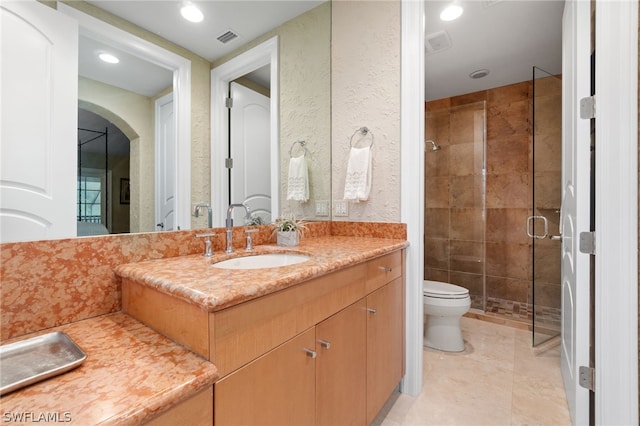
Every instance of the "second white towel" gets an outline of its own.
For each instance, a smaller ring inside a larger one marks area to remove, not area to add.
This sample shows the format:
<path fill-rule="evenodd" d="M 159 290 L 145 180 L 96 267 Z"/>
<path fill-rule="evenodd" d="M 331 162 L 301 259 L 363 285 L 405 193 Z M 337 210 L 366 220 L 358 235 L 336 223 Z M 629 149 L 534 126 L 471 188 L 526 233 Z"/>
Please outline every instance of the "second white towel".
<path fill-rule="evenodd" d="M 371 187 L 372 162 L 371 155 L 371 147 L 359 148 L 352 147 L 350 150 L 347 168 L 347 172 L 345 181 L 344 200 L 357 201 L 367 201 Z"/>
<path fill-rule="evenodd" d="M 305 202 L 309 200 L 309 186 L 308 169 L 305 155 L 302 156 L 290 158 L 288 176 L 287 200 L 291 200 Z"/>

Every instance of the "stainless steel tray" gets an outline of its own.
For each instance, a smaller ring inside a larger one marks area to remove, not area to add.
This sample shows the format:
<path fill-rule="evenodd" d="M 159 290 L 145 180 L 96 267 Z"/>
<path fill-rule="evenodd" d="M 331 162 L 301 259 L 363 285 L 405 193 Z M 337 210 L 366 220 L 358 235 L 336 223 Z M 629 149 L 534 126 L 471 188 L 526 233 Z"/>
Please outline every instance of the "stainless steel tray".
<path fill-rule="evenodd" d="M 87 356 L 64 332 L 53 332 L 47 334 L 0 346 L 0 380 L 1 384 L 0 395 L 4 394 L 73 369 L 83 363 Z"/>

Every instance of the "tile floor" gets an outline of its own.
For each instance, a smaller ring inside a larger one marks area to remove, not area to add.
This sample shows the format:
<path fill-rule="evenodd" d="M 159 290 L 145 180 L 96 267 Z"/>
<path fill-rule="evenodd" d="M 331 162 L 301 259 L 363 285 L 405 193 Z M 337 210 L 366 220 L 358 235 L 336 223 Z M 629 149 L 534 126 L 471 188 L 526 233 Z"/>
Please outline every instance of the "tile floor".
<path fill-rule="evenodd" d="M 531 347 L 531 332 L 472 318 L 462 317 L 462 326 L 465 343 L 465 351 L 460 353 L 444 353 L 425 348 L 423 362 L 423 392 L 417 397 L 399 394 L 380 423 L 385 426 L 408 425 L 466 425 L 470 426 L 499 425 L 542 425 L 559 426 L 571 424 L 559 367 L 559 345 L 554 346 L 536 355 Z"/>

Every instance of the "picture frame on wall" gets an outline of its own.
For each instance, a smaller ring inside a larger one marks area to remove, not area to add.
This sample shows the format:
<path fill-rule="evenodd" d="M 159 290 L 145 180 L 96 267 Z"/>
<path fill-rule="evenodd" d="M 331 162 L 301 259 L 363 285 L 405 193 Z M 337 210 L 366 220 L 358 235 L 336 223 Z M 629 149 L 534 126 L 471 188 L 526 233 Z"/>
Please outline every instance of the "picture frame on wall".
<path fill-rule="evenodd" d="M 126 178 L 120 178 L 120 204 L 130 204 L 130 179 Z"/>

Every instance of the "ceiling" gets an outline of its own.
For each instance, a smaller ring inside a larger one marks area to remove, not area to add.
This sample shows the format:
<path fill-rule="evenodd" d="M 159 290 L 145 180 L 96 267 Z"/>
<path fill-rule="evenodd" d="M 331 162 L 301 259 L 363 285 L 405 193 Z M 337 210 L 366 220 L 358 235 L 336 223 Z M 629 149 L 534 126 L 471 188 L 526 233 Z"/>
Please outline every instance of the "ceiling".
<path fill-rule="evenodd" d="M 426 53 L 425 62 L 426 73 L 425 80 L 426 99 L 430 100 L 453 96 L 530 80 L 532 76 L 532 67 L 536 66 L 552 74 L 561 74 L 562 18 L 565 1 L 539 0 L 490 0 L 458 1 L 465 7 L 462 16 L 455 21 L 445 22 L 439 19 L 440 12 L 449 1 L 427 0 L 425 4 L 425 19 L 426 45 L 430 46 L 430 40 L 434 40 L 433 45 L 447 46 L 437 42 L 442 40 L 442 30 L 450 42 L 450 47 Z M 486 69 L 490 71 L 486 77 L 472 80 L 468 74 L 479 69 Z"/>
<path fill-rule="evenodd" d="M 519 82 L 531 79 L 533 65 L 555 74 L 561 73 L 561 20 L 565 0 L 457 0 L 465 8 L 461 18 L 446 23 L 439 19 L 439 13 L 447 2 L 440 0 L 425 0 L 425 25 L 427 52 L 425 60 L 425 97 L 429 100 L 458 95 Z M 197 24 L 189 23 L 181 17 L 179 11 L 180 1 L 126 1 L 88 0 L 93 4 L 189 50 L 210 61 L 214 61 L 244 44 L 323 2 L 312 0 L 287 0 L 283 1 L 261 0 L 197 0 L 193 1 L 204 11 L 205 20 Z M 155 66 L 117 52 L 123 59 L 119 65 L 94 65 L 97 51 L 112 50 L 89 39 L 81 39 L 80 74 L 149 96 L 171 85 L 171 73 L 166 70 L 152 71 Z M 216 38 L 229 30 L 237 33 L 239 37 L 225 45 Z M 471 79 L 468 74 L 479 69 L 488 69 L 490 74 L 480 79 Z M 112 70 L 126 68 L 123 79 Z M 437 46 L 445 48 L 431 52 Z M 157 80 L 152 79 L 151 75 L 159 75 Z"/>

